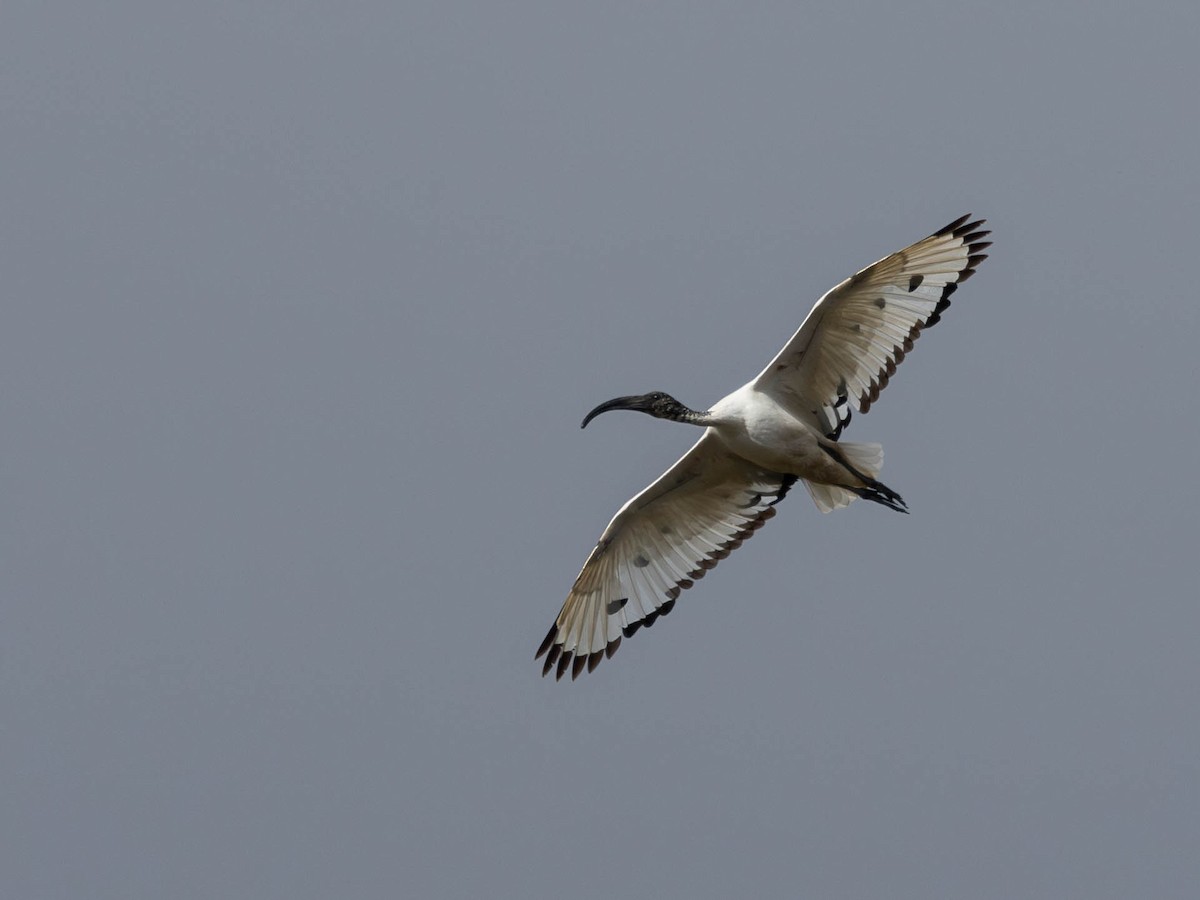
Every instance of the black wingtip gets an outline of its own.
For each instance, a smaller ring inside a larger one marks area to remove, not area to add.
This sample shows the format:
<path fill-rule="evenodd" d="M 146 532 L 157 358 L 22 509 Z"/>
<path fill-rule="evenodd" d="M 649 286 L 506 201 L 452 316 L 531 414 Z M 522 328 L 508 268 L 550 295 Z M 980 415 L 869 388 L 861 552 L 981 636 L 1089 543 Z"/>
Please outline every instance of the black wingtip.
<path fill-rule="evenodd" d="M 934 236 L 948 234 L 952 234 L 959 229 L 971 218 L 971 214 L 967 213 L 957 218 L 933 233 Z"/>
<path fill-rule="evenodd" d="M 535 660 L 544 655 L 554 643 L 558 628 L 556 622 L 550 629 L 540 645 L 535 655 Z"/>
<path fill-rule="evenodd" d="M 543 664 L 542 675 L 544 677 L 554 668 L 558 661 L 562 652 L 562 644 L 554 644 L 550 649 Z"/>
<path fill-rule="evenodd" d="M 969 243 L 991 232 L 985 231 L 979 231 L 980 227 L 986 224 L 986 219 L 977 219 L 972 221 L 972 215 L 968 213 L 959 217 L 936 231 L 931 236 L 951 235 Z"/>

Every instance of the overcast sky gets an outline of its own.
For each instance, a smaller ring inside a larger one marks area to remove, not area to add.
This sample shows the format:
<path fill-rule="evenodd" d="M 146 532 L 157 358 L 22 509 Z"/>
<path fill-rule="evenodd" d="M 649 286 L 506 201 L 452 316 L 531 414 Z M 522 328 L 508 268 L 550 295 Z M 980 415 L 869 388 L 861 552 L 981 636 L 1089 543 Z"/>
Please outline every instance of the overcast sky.
<path fill-rule="evenodd" d="M 7 2 L 0 20 L 0 397 L 4 422 L 0 530 L 0 894 L 15 898 L 476 898 L 480 897 L 1195 898 L 1200 890 L 1200 483 L 1197 460 L 1200 6 L 1180 3 L 569 3 Z M 697 435 L 685 426 L 619 413 L 579 431 L 582 414 L 609 397 L 660 389 L 702 408 L 757 374 L 828 286 L 968 211 L 990 219 L 992 255 L 846 438 L 885 443 L 884 480 L 909 501 L 911 517 L 866 502 L 826 516 L 794 491 L 773 521 L 612 660 L 576 683 L 543 680 L 532 657 L 584 558 L 615 509 L 675 460 Z"/>

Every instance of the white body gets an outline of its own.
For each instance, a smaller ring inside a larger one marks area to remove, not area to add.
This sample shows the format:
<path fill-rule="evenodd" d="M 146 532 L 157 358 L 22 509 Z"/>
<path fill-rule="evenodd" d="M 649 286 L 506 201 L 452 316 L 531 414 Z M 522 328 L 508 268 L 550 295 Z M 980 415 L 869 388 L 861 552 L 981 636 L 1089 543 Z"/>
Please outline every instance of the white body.
<path fill-rule="evenodd" d="M 808 481 L 837 484 L 846 482 L 847 473 L 821 447 L 821 443 L 832 443 L 812 426 L 794 415 L 770 395 L 760 390 L 751 382 L 723 398 L 711 407 L 710 431 L 734 454 L 767 470 L 795 475 Z"/>

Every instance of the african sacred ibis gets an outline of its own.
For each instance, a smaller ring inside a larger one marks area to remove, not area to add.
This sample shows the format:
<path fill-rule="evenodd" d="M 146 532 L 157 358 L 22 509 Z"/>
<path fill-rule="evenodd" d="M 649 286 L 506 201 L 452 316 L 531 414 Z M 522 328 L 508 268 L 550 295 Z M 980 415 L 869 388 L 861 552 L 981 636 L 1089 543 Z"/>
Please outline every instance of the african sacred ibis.
<path fill-rule="evenodd" d="M 902 497 L 877 479 L 884 455 L 879 444 L 837 442 L 851 418 L 851 404 L 865 414 L 923 329 L 935 324 L 956 290 L 985 258 L 984 221 L 962 216 L 926 238 L 863 269 L 821 297 L 792 338 L 756 378 L 704 411 L 693 410 L 663 392 L 617 398 L 597 406 L 583 419 L 582 428 L 604 411 L 627 409 L 705 428 L 703 435 L 679 461 L 618 511 L 591 552 L 535 657 L 546 656 L 542 675 L 554 669 L 559 680 L 569 668 L 574 679 L 614 653 L 622 640 L 671 611 L 678 596 L 765 523 L 797 480 L 802 480 L 819 509 L 827 513 L 861 497 L 907 513 Z"/>

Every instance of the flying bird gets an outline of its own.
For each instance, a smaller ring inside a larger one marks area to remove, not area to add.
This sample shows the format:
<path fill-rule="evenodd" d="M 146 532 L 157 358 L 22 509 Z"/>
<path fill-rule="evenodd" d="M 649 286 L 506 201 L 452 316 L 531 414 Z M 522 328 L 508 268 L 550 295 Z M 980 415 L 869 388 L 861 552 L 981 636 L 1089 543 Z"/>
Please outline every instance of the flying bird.
<path fill-rule="evenodd" d="M 838 442 L 855 409 L 866 414 L 923 329 L 936 325 L 954 293 L 986 257 L 984 221 L 961 217 L 924 239 L 865 268 L 823 295 L 782 350 L 756 378 L 703 411 L 691 409 L 663 391 L 617 398 L 597 406 L 583 419 L 582 428 L 603 412 L 625 409 L 705 428 L 701 437 L 682 458 L 617 512 L 592 550 L 534 659 L 544 657 L 543 676 L 554 670 L 559 680 L 569 670 L 573 679 L 615 653 L 622 640 L 672 611 L 678 596 L 775 515 L 775 508 L 799 479 L 823 513 L 863 498 L 907 514 L 902 496 L 878 480 L 884 454 L 879 444 Z"/>

